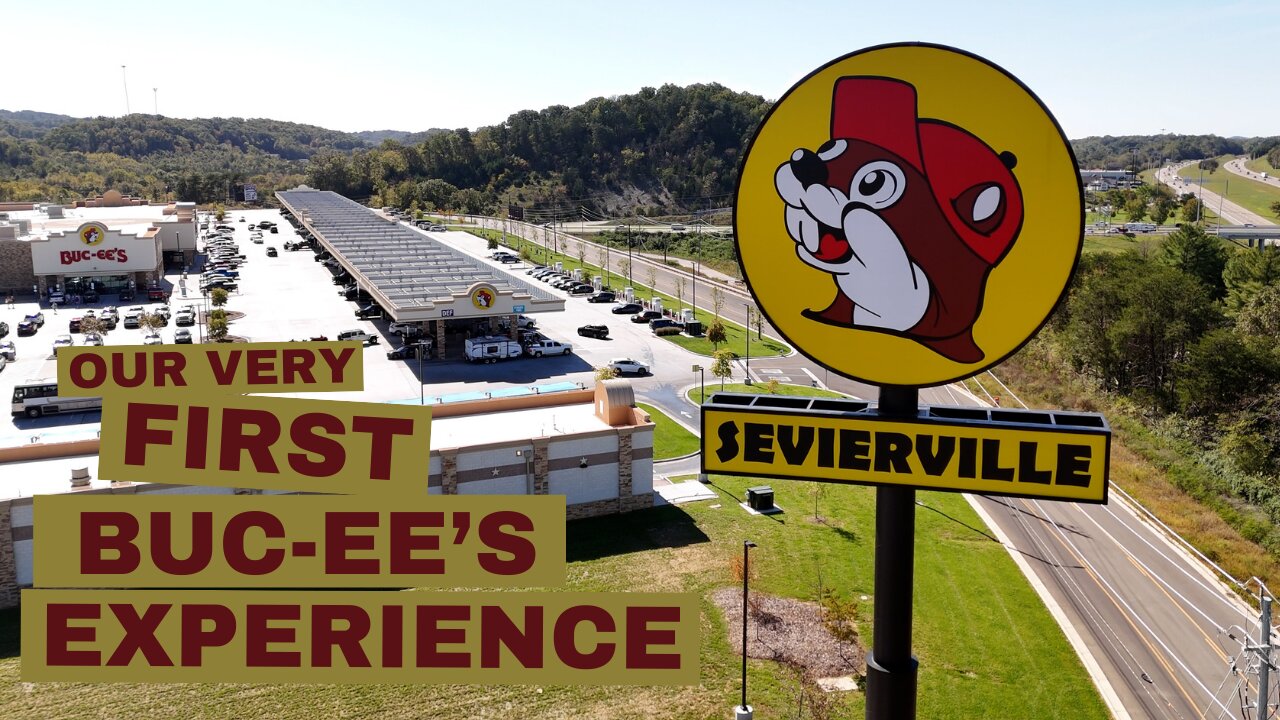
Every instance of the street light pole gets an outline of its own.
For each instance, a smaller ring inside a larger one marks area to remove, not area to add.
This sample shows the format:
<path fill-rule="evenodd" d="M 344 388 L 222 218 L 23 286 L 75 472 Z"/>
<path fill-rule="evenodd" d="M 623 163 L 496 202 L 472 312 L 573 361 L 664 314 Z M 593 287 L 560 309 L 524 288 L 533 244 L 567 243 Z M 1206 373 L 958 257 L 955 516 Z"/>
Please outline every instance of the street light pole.
<path fill-rule="evenodd" d="M 746 377 L 745 384 L 749 386 L 753 383 L 750 374 L 750 328 L 752 311 L 750 303 L 743 303 L 746 310 L 746 318 L 747 324 L 745 330 L 746 348 L 745 371 Z"/>
<path fill-rule="evenodd" d="M 743 540 L 743 576 L 742 637 L 742 664 L 741 703 L 739 707 L 735 709 L 735 720 L 751 720 L 754 711 L 747 704 L 747 629 L 748 605 L 749 557 L 749 549 L 758 545 L 750 540 Z"/>
<path fill-rule="evenodd" d="M 701 400 L 700 404 L 705 402 L 705 369 L 700 365 L 693 365 L 692 369 L 696 372 L 699 372 L 701 377 L 701 392 L 700 396 Z"/>

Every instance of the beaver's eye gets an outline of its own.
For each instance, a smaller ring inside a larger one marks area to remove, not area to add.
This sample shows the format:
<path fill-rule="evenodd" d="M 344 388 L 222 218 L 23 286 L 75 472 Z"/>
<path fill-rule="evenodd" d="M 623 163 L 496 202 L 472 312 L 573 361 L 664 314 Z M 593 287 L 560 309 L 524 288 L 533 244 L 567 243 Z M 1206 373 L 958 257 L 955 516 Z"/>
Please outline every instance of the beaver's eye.
<path fill-rule="evenodd" d="M 897 202 L 905 189 L 905 176 L 897 165 L 887 161 L 875 161 L 863 166 L 855 174 L 851 184 L 850 200 L 859 201 L 875 209 L 887 208 Z"/>
<path fill-rule="evenodd" d="M 847 141 L 843 139 L 829 140 L 820 147 L 817 153 L 818 157 L 823 160 L 828 162 L 842 155 L 847 147 Z"/>

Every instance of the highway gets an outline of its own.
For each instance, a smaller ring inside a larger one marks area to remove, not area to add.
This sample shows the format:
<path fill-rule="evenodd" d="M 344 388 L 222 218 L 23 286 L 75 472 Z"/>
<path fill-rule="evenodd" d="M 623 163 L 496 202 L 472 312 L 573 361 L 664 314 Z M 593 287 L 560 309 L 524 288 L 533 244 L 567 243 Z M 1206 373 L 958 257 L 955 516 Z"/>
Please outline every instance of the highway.
<path fill-rule="evenodd" d="M 1192 163 L 1187 162 L 1174 166 L 1165 166 L 1158 171 L 1160 181 L 1170 186 L 1176 194 L 1190 193 L 1201 197 L 1206 208 L 1218 214 L 1226 224 L 1241 225 L 1269 225 L 1272 221 L 1262 217 L 1217 194 L 1201 188 L 1196 181 L 1180 178 L 1176 171 Z"/>
<path fill-rule="evenodd" d="M 1229 161 L 1223 165 L 1224 169 L 1235 174 L 1249 179 L 1255 182 L 1263 183 L 1275 187 L 1280 188 L 1280 180 L 1274 177 L 1270 177 L 1263 179 L 1259 173 L 1255 173 L 1244 166 L 1246 158 L 1238 158 Z"/>

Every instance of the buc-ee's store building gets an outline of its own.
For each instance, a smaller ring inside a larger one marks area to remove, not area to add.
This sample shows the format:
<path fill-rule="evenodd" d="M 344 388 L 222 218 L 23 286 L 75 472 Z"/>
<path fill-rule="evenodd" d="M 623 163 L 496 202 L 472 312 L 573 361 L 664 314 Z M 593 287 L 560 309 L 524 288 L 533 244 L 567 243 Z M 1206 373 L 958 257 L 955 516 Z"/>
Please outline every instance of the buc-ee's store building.
<path fill-rule="evenodd" d="M 73 228 L 9 240 L 0 239 L 0 258 L 0 291 L 25 294 L 34 291 L 45 297 L 59 293 L 78 294 L 93 290 L 99 293 L 115 294 L 125 289 L 142 289 L 160 286 L 167 266 L 180 269 L 190 263 L 194 253 L 195 223 L 159 223 L 146 227 L 113 228 L 102 220 L 88 220 Z"/>

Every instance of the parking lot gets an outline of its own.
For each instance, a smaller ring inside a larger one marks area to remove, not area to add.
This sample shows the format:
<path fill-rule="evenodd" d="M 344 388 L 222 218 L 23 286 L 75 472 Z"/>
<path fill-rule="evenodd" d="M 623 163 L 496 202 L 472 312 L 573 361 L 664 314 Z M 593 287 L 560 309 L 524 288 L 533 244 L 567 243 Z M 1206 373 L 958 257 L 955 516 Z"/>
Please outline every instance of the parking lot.
<path fill-rule="evenodd" d="M 652 374 L 634 380 L 640 389 L 692 381 L 691 365 L 707 360 L 654 337 L 646 325 L 631 323 L 627 315 L 613 315 L 609 303 L 589 303 L 582 297 L 568 298 L 565 312 L 533 314 L 538 330 L 547 338 L 572 344 L 573 352 L 565 356 L 513 359 L 491 364 L 473 364 L 457 360 L 389 360 L 385 354 L 402 342 L 388 330 L 390 319 L 358 320 L 353 316 L 358 304 L 341 298 L 329 272 L 308 249 L 284 251 L 284 243 L 300 240 L 277 210 L 231 211 L 222 223 L 234 227 L 234 238 L 246 260 L 239 268 L 238 288 L 230 294 L 227 311 L 240 315 L 230 323 L 230 334 L 251 341 L 282 341 L 323 336 L 334 339 L 341 330 L 363 329 L 378 337 L 380 343 L 365 348 L 365 392 L 323 394 L 330 399 L 378 401 L 409 401 L 420 397 L 419 366 L 426 385 L 420 391 L 428 400 L 463 393 L 486 393 L 516 386 L 543 386 L 565 382 L 593 384 L 594 369 L 617 357 L 629 357 L 642 363 Z M 70 334 L 78 346 L 84 335 L 69 332 L 69 321 L 91 308 L 100 313 L 102 308 L 119 302 L 109 294 L 98 304 L 79 307 L 38 307 L 29 296 L 20 299 L 14 308 L 0 307 L 0 321 L 8 322 L 18 358 L 0 372 L 0 395 L 8 400 L 17 381 L 56 377 L 56 362 L 51 350 L 56 336 Z M 34 437 L 96 432 L 97 412 L 32 419 L 23 417 L 0 420 L 0 445 L 20 444 Z M 547 287 L 525 274 L 531 265 L 489 262 L 486 241 L 464 232 L 433 232 L 428 235 L 533 284 Z M 201 310 L 206 302 L 199 294 L 197 274 L 188 275 L 184 298 L 181 272 L 165 277 L 173 291 L 169 306 L 174 313 L 189 305 Z M 103 336 L 106 345 L 142 344 L 146 330 L 123 328 L 123 324 Z M 46 323 L 34 336 L 16 338 L 16 326 L 27 313 L 43 312 Z M 279 233 L 264 233 L 262 244 L 251 243 L 249 226 L 266 219 L 279 223 Z M 579 337 L 576 328 L 587 325 L 607 325 L 611 332 L 607 339 Z M 172 321 L 158 332 L 164 344 L 172 344 L 176 328 Z M 154 308 L 156 303 L 132 302 L 123 304 Z M 199 343 L 203 328 L 189 328 Z M 277 257 L 267 256 L 267 247 L 277 248 Z"/>

